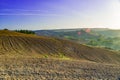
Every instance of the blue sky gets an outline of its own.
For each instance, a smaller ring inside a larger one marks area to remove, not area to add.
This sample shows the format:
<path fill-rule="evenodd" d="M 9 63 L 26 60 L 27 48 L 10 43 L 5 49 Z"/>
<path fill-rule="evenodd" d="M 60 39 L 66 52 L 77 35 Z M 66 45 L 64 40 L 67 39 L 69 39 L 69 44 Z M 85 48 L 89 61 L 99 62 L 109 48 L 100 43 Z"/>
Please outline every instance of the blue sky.
<path fill-rule="evenodd" d="M 93 27 L 98 28 L 105 28 L 120 29 L 120 1 L 118 0 L 0 0 L 0 29 L 6 28 L 11 29 L 29 29 L 33 30 L 40 29 L 55 29 L 72 28 L 89 28 Z"/>

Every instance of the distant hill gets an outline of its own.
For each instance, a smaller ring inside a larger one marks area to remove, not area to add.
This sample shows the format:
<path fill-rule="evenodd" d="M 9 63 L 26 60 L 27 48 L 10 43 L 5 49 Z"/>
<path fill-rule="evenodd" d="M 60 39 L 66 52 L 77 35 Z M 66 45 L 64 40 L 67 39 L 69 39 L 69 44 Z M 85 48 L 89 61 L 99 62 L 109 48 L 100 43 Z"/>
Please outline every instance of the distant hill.
<path fill-rule="evenodd" d="M 119 37 L 120 37 L 120 30 L 104 30 L 100 31 L 94 31 L 97 32 L 99 34 L 103 35 L 103 36 L 112 38 Z"/>
<path fill-rule="evenodd" d="M 72 59 L 85 60 L 97 62 L 115 63 L 119 63 L 120 61 L 120 57 L 118 53 L 110 51 L 105 49 L 92 47 L 87 46 L 75 43 L 71 41 L 60 39 L 55 38 L 51 37 L 38 36 L 29 34 L 18 33 L 16 32 L 5 30 L 1 30 L 0 33 L 0 55 L 5 55 L 9 56 L 11 55 L 15 56 L 19 55 L 28 56 L 35 56 L 33 55 L 48 57 L 70 58 Z"/>
<path fill-rule="evenodd" d="M 61 39 L 65 39 L 69 40 L 82 44 L 90 45 L 92 46 L 103 47 L 109 49 L 116 50 L 120 50 L 120 30 L 113 30 L 106 28 L 79 28 L 81 29 L 77 28 L 79 29 L 64 29 L 48 30 L 39 30 L 35 31 L 36 34 L 41 36 L 45 36 L 56 37 Z"/>
<path fill-rule="evenodd" d="M 40 36 L 45 36 L 56 37 L 62 39 L 66 39 L 74 41 L 80 43 L 84 43 L 88 42 L 89 39 L 97 39 L 99 36 L 95 34 L 94 34 L 91 32 L 86 32 L 85 29 L 61 29 L 59 30 L 39 30 L 35 31 L 36 34 Z"/>

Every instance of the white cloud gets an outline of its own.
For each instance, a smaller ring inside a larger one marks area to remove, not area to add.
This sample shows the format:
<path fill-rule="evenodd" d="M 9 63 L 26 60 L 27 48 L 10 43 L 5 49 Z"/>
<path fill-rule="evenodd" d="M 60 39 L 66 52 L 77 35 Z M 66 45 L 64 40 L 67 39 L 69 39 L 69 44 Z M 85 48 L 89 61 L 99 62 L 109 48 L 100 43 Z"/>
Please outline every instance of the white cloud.
<path fill-rule="evenodd" d="M 31 10 L 25 9 L 1 9 L 0 12 L 1 17 L 3 15 L 27 15 L 25 16 L 29 15 L 28 16 L 32 15 L 41 16 L 62 16 L 60 14 L 52 13 L 51 11 L 45 10 L 33 10 L 29 9 Z"/>

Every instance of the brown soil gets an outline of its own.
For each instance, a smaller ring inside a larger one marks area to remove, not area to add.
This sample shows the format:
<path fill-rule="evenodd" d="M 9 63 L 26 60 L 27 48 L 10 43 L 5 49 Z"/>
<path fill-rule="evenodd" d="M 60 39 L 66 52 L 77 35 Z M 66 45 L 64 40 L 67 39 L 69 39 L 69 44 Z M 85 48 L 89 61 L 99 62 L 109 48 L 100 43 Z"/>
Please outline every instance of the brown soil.
<path fill-rule="evenodd" d="M 118 80 L 120 77 L 120 65 L 108 64 L 96 63 L 84 61 L 68 60 L 62 60 L 39 58 L 9 58 L 5 57 L 7 58 L 0 58 L 0 79 L 3 80 Z"/>
<path fill-rule="evenodd" d="M 32 56 L 36 56 L 34 55 L 41 56 L 45 56 L 45 54 L 48 58 L 49 56 L 56 57 L 67 57 L 73 59 L 82 59 L 96 62 L 100 62 L 115 63 L 119 63 L 120 61 L 120 55 L 114 52 L 110 51 L 100 48 L 90 47 L 83 45 L 78 44 L 70 41 L 64 40 L 48 37 L 39 36 L 31 35 L 24 34 L 10 31 L 0 31 L 0 54 L 2 55 L 6 55 L 11 56 L 9 55 L 17 56 L 15 55 Z"/>
<path fill-rule="evenodd" d="M 70 41 L 64 40 L 48 37 L 32 35 L 30 35 L 9 31 L 3 30 L 5 31 L 0 31 L 0 80 L 116 80 L 120 78 L 120 54 L 119 54 L 115 52 L 106 50 L 106 49 L 91 47 L 83 45 L 78 44 Z M 65 59 L 69 59 L 70 60 L 65 60 Z"/>

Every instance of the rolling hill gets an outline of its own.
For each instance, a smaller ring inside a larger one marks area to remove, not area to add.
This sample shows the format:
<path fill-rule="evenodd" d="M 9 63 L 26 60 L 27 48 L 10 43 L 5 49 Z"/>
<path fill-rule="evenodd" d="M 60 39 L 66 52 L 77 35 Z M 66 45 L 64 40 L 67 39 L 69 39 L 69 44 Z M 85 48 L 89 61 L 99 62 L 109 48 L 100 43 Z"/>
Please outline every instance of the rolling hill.
<path fill-rule="evenodd" d="M 77 43 L 84 44 L 92 46 L 103 47 L 111 50 L 115 50 L 119 51 L 120 49 L 120 30 L 114 30 L 106 28 L 80 28 L 76 29 L 64 29 L 48 30 L 36 30 L 35 32 L 37 35 L 44 36 L 56 37 L 61 39 L 65 39 L 73 41 Z"/>
<path fill-rule="evenodd" d="M 37 56 L 54 57 L 70 58 L 72 59 L 85 60 L 97 62 L 114 63 L 120 63 L 120 57 L 118 53 L 110 51 L 105 49 L 93 47 L 91 47 L 80 44 L 75 43 L 71 41 L 60 39 L 49 37 L 39 36 L 28 34 L 19 33 L 11 31 L 5 30 L 1 30 L 0 33 L 0 55 L 4 55 L 11 56 L 9 55 L 17 56 L 15 55 L 32 56 L 37 55 Z"/>
<path fill-rule="evenodd" d="M 3 80 L 119 80 L 120 78 L 120 55 L 119 53 L 100 48 L 86 46 L 86 45 L 79 44 L 71 41 L 55 38 L 52 37 L 38 36 L 31 34 L 25 34 L 7 30 L 0 30 L 0 79 Z"/>

